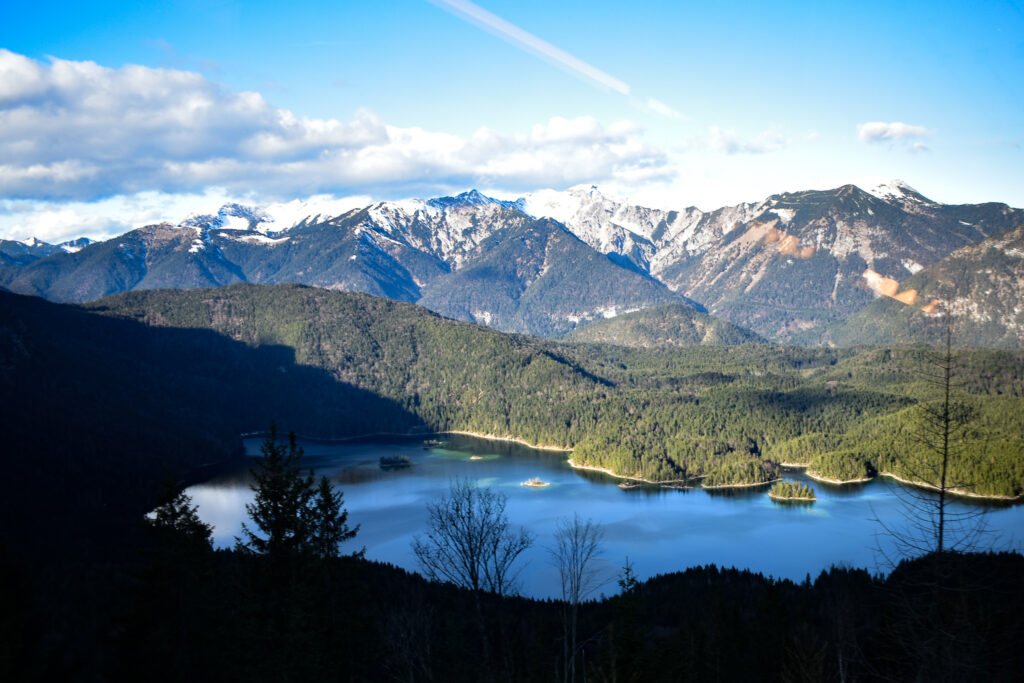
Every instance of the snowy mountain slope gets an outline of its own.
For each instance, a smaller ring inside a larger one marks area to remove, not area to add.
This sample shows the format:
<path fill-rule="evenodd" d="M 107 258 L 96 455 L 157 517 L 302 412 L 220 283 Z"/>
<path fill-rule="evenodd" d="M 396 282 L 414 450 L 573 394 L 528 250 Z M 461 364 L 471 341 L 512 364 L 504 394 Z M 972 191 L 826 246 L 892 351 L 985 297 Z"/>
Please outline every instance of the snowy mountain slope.
<path fill-rule="evenodd" d="M 229 204 L 210 214 L 190 216 L 180 223 L 145 226 L 103 243 L 40 248 L 20 243 L 0 243 L 0 285 L 60 301 L 83 301 L 131 288 L 216 286 L 239 281 L 270 283 L 295 282 L 428 303 L 444 313 L 520 331 L 551 333 L 599 316 L 671 301 L 694 301 L 710 312 L 775 341 L 821 344 L 830 325 L 870 304 L 884 290 L 959 249 L 1024 221 L 1024 211 L 999 204 L 952 206 L 934 202 L 899 180 L 864 191 L 850 184 L 833 190 L 785 193 L 707 212 L 692 207 L 675 212 L 636 206 L 587 186 L 533 193 L 511 202 L 488 197 L 475 190 L 451 197 L 380 202 L 355 208 L 323 198 L 258 207 Z M 579 240 L 570 248 L 566 234 Z"/>
<path fill-rule="evenodd" d="M 562 334 L 587 321 L 669 302 L 684 304 L 682 298 L 648 276 L 621 267 L 584 243 L 559 223 L 549 219 L 527 221 L 483 241 L 468 255 L 463 266 L 446 278 L 436 280 L 425 287 L 421 304 L 444 315 L 479 322 L 507 331 L 528 332 L 549 336 Z"/>
<path fill-rule="evenodd" d="M 705 213 L 693 208 L 677 213 L 632 206 L 600 194 L 596 188 L 577 187 L 561 193 L 546 191 L 519 199 L 518 205 L 534 215 L 548 215 L 559 220 L 594 248 L 629 263 L 729 320 L 777 341 L 820 342 L 824 327 L 870 303 L 877 295 L 877 280 L 899 280 L 944 257 L 953 250 L 975 242 L 1024 220 L 1024 212 L 998 204 L 948 206 L 931 201 L 902 181 L 892 181 L 866 191 L 849 184 L 833 190 L 783 193 L 756 203 L 746 203 Z"/>

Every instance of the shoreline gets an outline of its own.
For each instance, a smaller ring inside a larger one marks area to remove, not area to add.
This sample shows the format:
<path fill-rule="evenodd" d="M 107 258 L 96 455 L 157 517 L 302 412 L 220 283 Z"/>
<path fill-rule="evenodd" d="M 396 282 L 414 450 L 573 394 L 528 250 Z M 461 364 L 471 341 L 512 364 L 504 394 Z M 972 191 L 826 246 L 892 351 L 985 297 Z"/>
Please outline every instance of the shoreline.
<path fill-rule="evenodd" d="M 534 444 L 517 437 L 487 434 L 465 430 L 447 430 L 443 431 L 411 433 L 379 432 L 347 437 L 332 438 L 298 437 L 309 441 L 327 443 L 344 442 L 390 436 L 406 438 L 430 437 L 451 434 L 463 435 L 488 440 L 516 443 L 535 450 L 566 453 L 572 453 L 572 448 L 548 445 Z M 877 476 L 845 480 L 831 479 L 810 471 L 810 463 L 779 463 L 780 467 L 805 470 L 806 476 L 818 482 L 838 486 L 866 483 L 880 477 L 888 477 L 902 484 L 937 491 L 938 487 L 927 483 L 908 480 L 889 472 L 880 472 Z M 571 457 L 566 460 L 572 469 L 595 471 L 618 479 L 671 488 L 673 484 L 685 484 L 705 477 L 656 481 L 640 477 L 620 474 L 606 468 L 584 465 L 574 462 Z M 1014 496 L 995 494 L 981 494 L 953 488 L 946 490 L 951 495 L 972 499 L 1011 502 L 1024 500 L 1024 494 Z M 699 485 L 704 490 L 719 490 L 733 488 L 752 488 L 781 481 L 781 477 L 766 482 L 711 485 Z M 266 437 L 269 432 L 251 432 L 238 435 L 242 439 Z M 697 487 L 686 486 L 687 490 Z"/>
<path fill-rule="evenodd" d="M 790 502 L 814 502 L 818 499 L 816 496 L 812 497 L 789 497 L 777 496 L 770 493 L 768 495 L 770 499 L 777 501 Z"/>
<path fill-rule="evenodd" d="M 685 484 L 691 480 L 683 479 L 679 479 L 659 481 L 653 481 L 640 477 L 618 474 L 608 469 L 595 466 L 584 465 L 574 462 L 571 458 L 567 458 L 567 462 L 572 469 L 586 470 L 599 472 L 617 479 L 640 482 L 652 485 Z"/>
<path fill-rule="evenodd" d="M 344 437 L 333 437 L 329 438 L 300 435 L 295 435 L 298 440 L 321 443 L 338 443 L 385 437 L 416 438 L 438 436 L 453 434 L 470 436 L 487 440 L 497 441 L 512 442 L 537 450 L 564 452 L 570 452 L 574 449 L 556 446 L 533 444 L 522 439 L 510 436 L 501 436 L 461 430 L 447 430 L 445 431 L 413 432 L 376 432 Z M 257 438 L 265 438 L 270 435 L 268 431 L 240 433 L 238 437 L 243 440 Z"/>
<path fill-rule="evenodd" d="M 781 477 L 763 482 L 751 483 L 720 484 L 714 485 L 706 485 L 702 484 L 700 488 L 707 490 L 717 490 L 733 488 L 754 488 L 782 481 Z"/>
<path fill-rule="evenodd" d="M 810 478 L 816 481 L 837 486 L 849 485 L 870 482 L 876 477 L 868 477 L 856 479 L 842 480 L 828 478 L 818 474 L 807 471 L 804 473 Z"/>
<path fill-rule="evenodd" d="M 522 439 L 510 436 L 501 436 L 461 430 L 447 430 L 449 431 L 435 432 L 426 436 L 450 434 L 454 434 L 470 436 L 487 440 L 517 443 L 524 446 L 537 450 L 560 452 L 572 452 L 573 448 L 568 448 L 556 446 L 535 444 L 530 443 Z"/>
<path fill-rule="evenodd" d="M 867 477 L 855 479 L 841 480 L 828 478 L 807 469 L 809 465 L 784 464 L 785 467 L 800 468 L 807 470 L 804 474 L 813 480 L 828 484 L 839 486 L 866 483 L 882 477 L 890 478 L 902 484 L 935 491 L 940 490 L 937 486 L 924 482 L 905 479 L 893 473 L 884 471 L 873 477 Z M 1024 494 L 1012 496 L 997 494 L 981 494 L 954 488 L 947 488 L 946 493 L 956 496 L 973 499 L 1012 502 L 1024 499 Z"/>
<path fill-rule="evenodd" d="M 1016 496 L 1010 496 L 994 494 L 980 494 L 954 488 L 946 488 L 947 494 L 968 498 L 1009 501 L 1016 501 L 1024 498 L 1024 494 Z M 938 491 L 939 488 L 926 482 L 917 482 L 904 479 L 890 472 L 880 472 L 879 476 L 893 479 L 903 484 Z"/>

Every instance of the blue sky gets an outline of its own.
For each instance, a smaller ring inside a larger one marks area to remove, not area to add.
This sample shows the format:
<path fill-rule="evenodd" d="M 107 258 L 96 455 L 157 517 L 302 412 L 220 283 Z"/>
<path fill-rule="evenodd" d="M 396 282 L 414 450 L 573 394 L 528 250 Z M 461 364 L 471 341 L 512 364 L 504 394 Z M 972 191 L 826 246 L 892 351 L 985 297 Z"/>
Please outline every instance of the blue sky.
<path fill-rule="evenodd" d="M 1000 201 L 1024 207 L 1024 3 L 1017 0 L 981 3 L 908 2 L 812 3 L 529 1 L 383 0 L 376 2 L 187 2 L 139 3 L 9 3 L 0 34 L 0 237 L 62 239 L 83 234 L 102 237 L 153 220 L 175 220 L 230 199 L 261 203 L 313 196 L 350 203 L 479 189 L 502 196 L 587 183 L 654 207 L 711 209 L 780 192 L 900 178 L 934 199 L 946 202 Z"/>

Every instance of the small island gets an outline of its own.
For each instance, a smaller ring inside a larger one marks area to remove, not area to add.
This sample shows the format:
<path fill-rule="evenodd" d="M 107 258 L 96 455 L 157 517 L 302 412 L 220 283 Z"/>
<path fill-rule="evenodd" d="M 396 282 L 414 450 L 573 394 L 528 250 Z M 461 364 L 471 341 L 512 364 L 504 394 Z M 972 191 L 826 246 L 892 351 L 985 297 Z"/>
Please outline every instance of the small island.
<path fill-rule="evenodd" d="M 407 455 L 394 454 L 396 455 L 385 456 L 381 456 L 379 460 L 380 468 L 385 470 L 405 468 L 411 466 L 412 462 Z"/>
<path fill-rule="evenodd" d="M 534 477 L 521 483 L 521 485 L 533 488 L 537 488 L 546 487 L 551 483 L 542 481 L 539 477 Z"/>
<path fill-rule="evenodd" d="M 438 447 L 442 447 L 448 444 L 447 442 L 434 439 L 428 439 L 423 441 L 423 445 L 424 449 L 428 449 Z"/>
<path fill-rule="evenodd" d="M 788 481 L 780 481 L 773 485 L 768 494 L 771 499 L 778 501 L 788 501 L 811 502 L 816 501 L 816 494 L 809 485 Z"/>

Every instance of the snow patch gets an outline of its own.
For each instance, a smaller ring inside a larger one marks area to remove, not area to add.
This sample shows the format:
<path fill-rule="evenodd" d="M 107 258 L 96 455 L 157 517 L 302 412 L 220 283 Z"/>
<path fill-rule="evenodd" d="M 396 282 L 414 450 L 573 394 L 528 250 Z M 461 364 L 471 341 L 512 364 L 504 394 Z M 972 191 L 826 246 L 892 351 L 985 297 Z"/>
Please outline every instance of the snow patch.
<path fill-rule="evenodd" d="M 920 194 L 913 188 L 901 180 L 897 179 L 893 179 L 867 190 L 868 193 L 882 200 L 907 200 L 919 203 L 923 203 Z"/>
<path fill-rule="evenodd" d="M 250 229 L 250 222 L 248 219 L 233 215 L 221 215 L 219 228 L 223 230 L 233 230 L 246 231 Z"/>
<path fill-rule="evenodd" d="M 794 218 L 795 214 L 795 210 L 791 209 L 784 209 L 774 208 L 769 211 L 776 214 L 780 218 L 783 223 L 788 223 Z"/>
<path fill-rule="evenodd" d="M 283 243 L 290 240 L 289 236 L 273 238 L 263 234 L 252 234 L 240 236 L 236 236 L 221 232 L 219 236 L 236 241 L 254 244 L 270 245 L 271 246 Z"/>
<path fill-rule="evenodd" d="M 915 261 L 911 259 L 903 259 L 902 264 L 911 274 L 915 274 L 922 270 L 925 267 Z"/>

